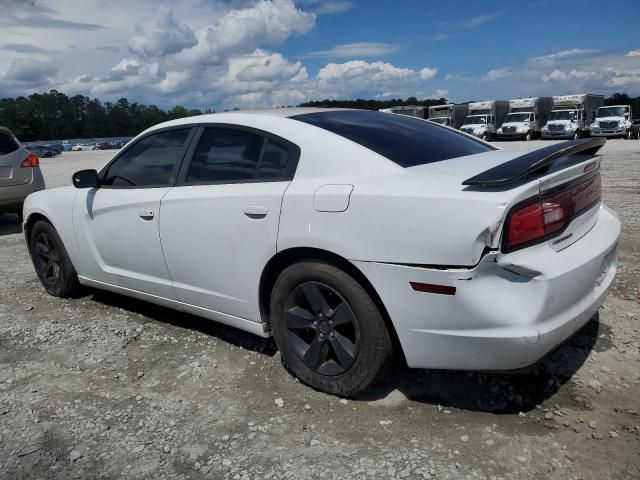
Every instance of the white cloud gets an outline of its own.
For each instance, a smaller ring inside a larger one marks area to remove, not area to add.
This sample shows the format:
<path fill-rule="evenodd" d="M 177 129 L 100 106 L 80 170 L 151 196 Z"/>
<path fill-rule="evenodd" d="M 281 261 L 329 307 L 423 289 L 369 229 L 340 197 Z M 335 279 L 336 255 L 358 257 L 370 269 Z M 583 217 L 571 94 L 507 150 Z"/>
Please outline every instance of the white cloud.
<path fill-rule="evenodd" d="M 442 98 L 447 98 L 449 95 L 449 91 L 445 89 L 436 89 L 431 95 L 426 98 L 430 98 L 437 99 Z"/>
<path fill-rule="evenodd" d="M 628 57 L 640 57 L 640 49 L 635 49 L 637 50 L 632 50 L 627 52 L 626 55 Z"/>
<path fill-rule="evenodd" d="M 381 62 L 375 62 L 369 63 L 363 60 L 355 60 L 342 63 L 330 63 L 319 70 L 316 78 L 318 90 L 315 94 L 322 93 L 328 96 L 340 96 L 365 92 L 378 91 L 386 92 L 391 90 L 400 95 L 402 91 L 407 95 L 413 94 L 419 86 L 436 75 L 438 69 L 426 67 L 420 70 L 397 67 L 389 63 Z"/>
<path fill-rule="evenodd" d="M 480 15 L 466 19 L 460 23 L 460 26 L 467 29 L 476 27 L 491 21 L 500 16 L 504 12 L 495 12 L 493 13 Z"/>
<path fill-rule="evenodd" d="M 560 70 L 556 69 L 557 70 L 554 70 L 550 73 L 542 76 L 542 80 L 545 82 L 566 80 L 569 76 L 564 72 Z"/>
<path fill-rule="evenodd" d="M 54 65 L 47 61 L 43 61 L 32 59 L 27 59 L 16 57 L 12 61 L 7 71 L 2 77 L 2 81 L 10 84 L 31 85 L 37 85 L 43 82 L 47 83 L 50 79 L 56 75 L 57 69 Z"/>
<path fill-rule="evenodd" d="M 424 80 L 428 80 L 436 76 L 438 70 L 435 68 L 430 68 L 426 67 L 422 69 L 419 72 L 420 79 Z"/>
<path fill-rule="evenodd" d="M 333 14 L 347 11 L 353 8 L 353 2 L 344 0 L 304 0 L 299 2 L 302 5 L 310 7 L 313 12 L 321 15 L 326 14 Z"/>
<path fill-rule="evenodd" d="M 137 35 L 132 38 L 129 44 L 130 51 L 140 55 L 153 57 L 176 53 L 189 47 L 193 47 L 196 43 L 196 39 L 192 30 L 185 24 L 178 22 L 171 9 L 167 6 L 161 6 L 156 15 L 152 18 L 143 20 L 139 22 L 136 28 Z"/>
<path fill-rule="evenodd" d="M 493 81 L 508 78 L 514 75 L 511 68 L 504 67 L 502 68 L 498 68 L 489 70 L 483 77 L 482 79 L 486 81 Z"/>
<path fill-rule="evenodd" d="M 581 49 L 575 48 L 573 49 L 569 49 L 541 56 L 533 57 L 529 59 L 530 62 L 544 64 L 553 64 L 555 61 L 571 57 L 596 54 L 600 52 L 599 50 L 591 49 Z"/>
<path fill-rule="evenodd" d="M 314 57 L 332 57 L 336 58 L 341 57 L 368 57 L 385 55 L 399 51 L 399 46 L 387 43 L 359 42 L 354 43 L 338 45 L 328 50 L 317 51 L 308 53 L 307 56 Z"/>
<path fill-rule="evenodd" d="M 453 38 L 453 35 L 446 33 L 439 33 L 435 35 L 434 34 L 433 40 L 436 41 L 444 41 Z"/>
<path fill-rule="evenodd" d="M 563 81 L 570 79 L 585 80 L 598 75 L 596 72 L 590 71 L 585 71 L 573 69 L 568 72 L 560 71 L 562 70 L 554 69 L 551 73 L 542 75 L 542 79 L 544 82 Z"/>
<path fill-rule="evenodd" d="M 292 0 L 274 0 L 270 1 L 261 1 L 250 7 L 238 10 L 232 10 L 225 15 L 214 25 L 201 30 L 196 33 L 197 41 L 196 45 L 179 53 L 175 58 L 181 63 L 187 65 L 218 64 L 234 54 L 249 52 L 258 47 L 265 45 L 274 45 L 282 42 L 291 36 L 305 34 L 315 26 L 315 14 L 298 9 Z"/>

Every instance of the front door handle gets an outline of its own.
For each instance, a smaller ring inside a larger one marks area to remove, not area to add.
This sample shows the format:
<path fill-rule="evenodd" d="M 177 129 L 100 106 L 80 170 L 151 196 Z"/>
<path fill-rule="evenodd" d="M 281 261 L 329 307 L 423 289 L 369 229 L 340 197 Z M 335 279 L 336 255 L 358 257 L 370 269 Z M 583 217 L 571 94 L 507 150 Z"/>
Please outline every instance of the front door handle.
<path fill-rule="evenodd" d="M 268 211 L 266 207 L 262 206 L 245 206 L 243 209 L 245 215 L 252 219 L 261 219 L 267 216 Z"/>
<path fill-rule="evenodd" d="M 152 220 L 154 217 L 154 211 L 152 210 L 141 210 L 139 213 L 140 218 L 141 218 L 144 220 Z"/>

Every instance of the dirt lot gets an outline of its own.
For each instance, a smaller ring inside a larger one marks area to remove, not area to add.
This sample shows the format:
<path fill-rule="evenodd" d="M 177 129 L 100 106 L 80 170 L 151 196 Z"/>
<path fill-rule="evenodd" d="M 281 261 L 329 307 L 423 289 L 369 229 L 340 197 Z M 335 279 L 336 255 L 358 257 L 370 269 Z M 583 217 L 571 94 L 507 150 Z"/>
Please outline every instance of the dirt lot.
<path fill-rule="evenodd" d="M 17 218 L 6 214 L 0 221 L 0 478 L 225 478 L 234 479 L 291 478 L 364 478 L 467 479 L 486 478 L 639 479 L 640 475 L 640 142 L 615 140 L 605 145 L 603 167 L 605 201 L 619 213 L 624 224 L 619 253 L 620 266 L 616 284 L 599 316 L 540 365 L 536 372 L 520 376 L 436 371 L 409 371 L 399 365 L 383 387 L 364 398 L 348 401 L 318 393 L 302 385 L 285 372 L 272 342 L 203 320 L 111 294 L 91 292 L 80 298 L 63 301 L 46 295 L 38 283 L 26 251 Z M 49 187 L 68 184 L 72 171 L 101 165 L 111 152 L 70 152 L 42 163 Z M 525 150 L 546 145 L 540 142 L 513 142 L 500 144 L 507 149 Z"/>

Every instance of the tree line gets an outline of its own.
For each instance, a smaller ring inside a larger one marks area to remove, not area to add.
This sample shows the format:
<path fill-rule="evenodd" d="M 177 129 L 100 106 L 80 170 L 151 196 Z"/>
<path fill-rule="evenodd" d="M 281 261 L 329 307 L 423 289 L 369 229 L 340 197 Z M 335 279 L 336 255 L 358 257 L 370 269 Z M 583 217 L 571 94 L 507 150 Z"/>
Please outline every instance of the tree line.
<path fill-rule="evenodd" d="M 80 138 L 121 137 L 132 136 L 155 124 L 174 119 L 202 114 L 202 111 L 178 105 L 169 110 L 164 110 L 154 105 L 144 105 L 121 98 L 116 103 L 104 102 L 81 95 L 69 96 L 55 90 L 44 93 L 35 93 L 28 97 L 6 98 L 0 99 L 0 125 L 8 128 L 22 141 L 75 139 Z M 211 109 L 203 113 L 212 113 Z"/>
<path fill-rule="evenodd" d="M 168 110 L 164 110 L 154 105 L 144 105 L 122 98 L 115 102 L 102 102 L 98 99 L 81 95 L 69 96 L 55 90 L 43 93 L 35 93 L 27 97 L 7 98 L 0 99 L 0 126 L 9 127 L 21 141 L 77 139 L 82 138 L 126 137 L 134 135 L 153 125 L 169 120 L 206 113 L 214 113 L 211 109 L 203 111 L 178 105 Z M 306 102 L 298 106 L 352 108 L 374 110 L 401 105 L 419 105 L 423 106 L 440 105 L 446 103 L 446 98 L 418 100 L 415 96 L 406 99 L 372 100 L 361 99 L 351 100 L 326 100 Z M 633 98 L 623 93 L 617 93 L 605 99 L 605 105 L 625 104 L 632 105 L 635 118 L 640 116 L 640 96 Z"/>

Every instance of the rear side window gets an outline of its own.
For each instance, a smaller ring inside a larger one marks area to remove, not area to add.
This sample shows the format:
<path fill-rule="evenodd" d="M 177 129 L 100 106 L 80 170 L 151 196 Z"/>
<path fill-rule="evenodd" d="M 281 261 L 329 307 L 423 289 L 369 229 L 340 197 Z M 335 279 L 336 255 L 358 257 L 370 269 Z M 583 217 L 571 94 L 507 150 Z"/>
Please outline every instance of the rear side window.
<path fill-rule="evenodd" d="M 191 128 L 186 128 L 162 132 L 144 137 L 129 148 L 109 166 L 102 184 L 120 187 L 140 187 L 165 186 L 170 184 L 174 171 L 184 155 L 185 144 Z"/>
<path fill-rule="evenodd" d="M 453 158 L 487 152 L 494 149 L 466 136 L 436 124 L 408 116 L 369 111 L 346 110 L 321 112 L 298 115 L 291 118 L 325 129 L 355 142 L 385 157 L 403 167 L 409 167 L 442 161 Z"/>
<path fill-rule="evenodd" d="M 241 181 L 255 178 L 264 138 L 260 135 L 244 131 L 218 128 L 205 128 L 199 140 L 186 179 L 186 183 L 220 183 Z"/>
<path fill-rule="evenodd" d="M 19 149 L 19 145 L 13 136 L 5 132 L 0 132 L 0 155 L 5 155 L 13 152 Z"/>
<path fill-rule="evenodd" d="M 265 147 L 258 171 L 258 178 L 282 178 L 287 176 L 287 169 L 289 162 L 289 149 L 274 140 L 269 139 Z"/>

